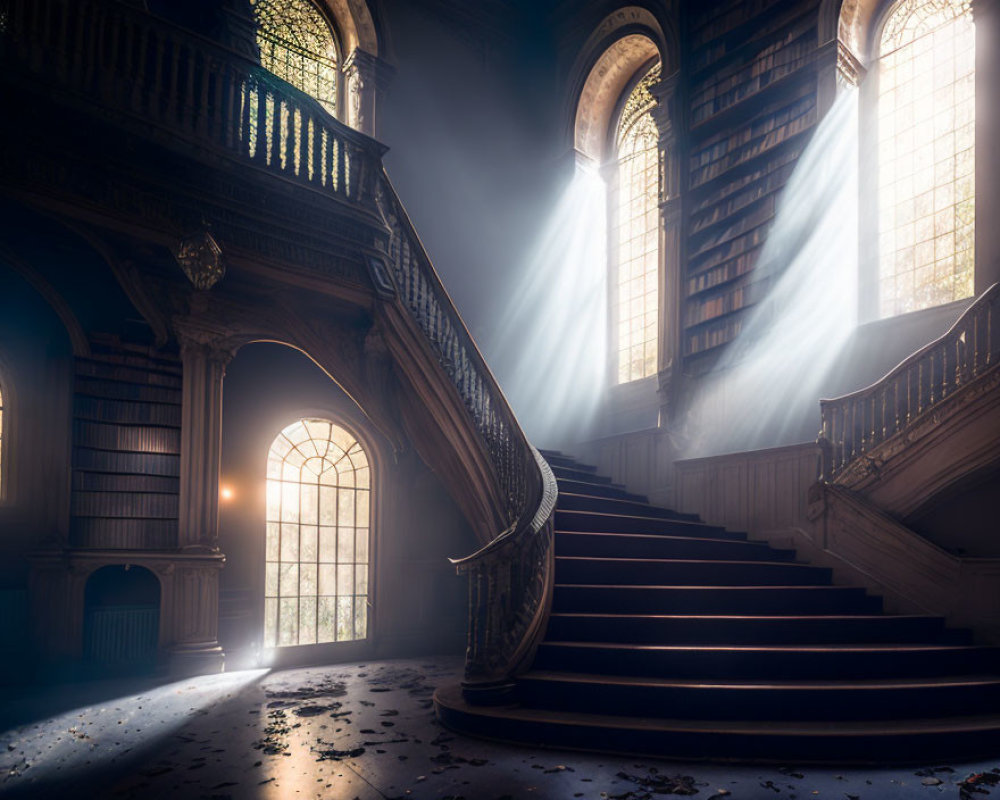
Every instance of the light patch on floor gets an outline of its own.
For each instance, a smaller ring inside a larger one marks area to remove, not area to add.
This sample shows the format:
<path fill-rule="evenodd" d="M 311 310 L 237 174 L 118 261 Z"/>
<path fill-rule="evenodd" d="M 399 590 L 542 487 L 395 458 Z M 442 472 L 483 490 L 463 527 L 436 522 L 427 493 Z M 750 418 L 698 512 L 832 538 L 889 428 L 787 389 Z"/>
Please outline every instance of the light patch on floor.
<path fill-rule="evenodd" d="M 434 718 L 431 697 L 435 686 L 460 680 L 461 660 L 452 657 L 368 662 L 272 672 L 257 670 L 191 679 L 140 691 L 132 687 L 115 699 L 92 703 L 94 694 L 107 694 L 114 684 L 88 684 L 2 693 L 2 719 L 21 721 L 0 735 L 0 797 L 55 797 L 241 800 L 245 798 L 327 798 L 331 800 L 446 800 L 514 800 L 587 798 L 591 800 L 651 800 L 671 794 L 697 797 L 875 800 L 902 798 L 986 798 L 991 790 L 1000 797 L 1000 753 L 995 763 L 931 765 L 882 769 L 787 767 L 686 763 L 520 747 L 463 737 L 443 729 Z M 984 772 L 976 793 L 962 794 L 962 781 Z"/>

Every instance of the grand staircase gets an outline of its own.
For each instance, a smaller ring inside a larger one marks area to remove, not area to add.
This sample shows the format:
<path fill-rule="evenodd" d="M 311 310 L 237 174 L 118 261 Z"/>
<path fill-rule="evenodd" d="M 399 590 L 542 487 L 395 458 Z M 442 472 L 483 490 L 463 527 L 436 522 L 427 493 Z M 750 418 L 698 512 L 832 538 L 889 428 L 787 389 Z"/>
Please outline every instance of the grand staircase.
<path fill-rule="evenodd" d="M 881 600 L 858 587 L 833 585 L 830 570 L 795 561 L 795 552 L 747 540 L 747 535 L 703 523 L 695 516 L 657 507 L 566 455 L 543 451 L 560 487 L 555 517 L 555 583 L 548 628 L 530 669 L 519 676 L 509 705 L 470 705 L 458 686 L 440 689 L 435 698 L 438 713 L 445 725 L 466 733 L 532 744 L 690 758 L 879 762 L 885 760 L 927 761 L 1000 755 L 1000 648 L 975 645 L 969 631 L 948 629 L 940 617 L 883 614 Z"/>

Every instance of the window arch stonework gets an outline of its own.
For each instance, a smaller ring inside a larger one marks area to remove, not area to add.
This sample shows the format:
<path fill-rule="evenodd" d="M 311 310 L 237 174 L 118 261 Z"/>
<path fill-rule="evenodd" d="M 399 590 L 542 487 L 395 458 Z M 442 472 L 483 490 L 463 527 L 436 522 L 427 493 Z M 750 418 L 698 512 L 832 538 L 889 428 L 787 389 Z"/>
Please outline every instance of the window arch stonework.
<path fill-rule="evenodd" d="M 1000 234 L 988 227 L 975 230 L 975 220 L 997 204 L 993 176 L 989 149 L 976 145 L 992 139 L 993 124 L 986 115 L 975 116 L 975 95 L 988 96 L 997 55 L 976 50 L 1000 25 L 995 0 L 898 0 L 884 4 L 873 0 L 822 0 L 819 18 L 820 45 L 828 54 L 821 77 L 822 105 L 830 107 L 834 93 L 847 85 L 859 86 L 861 159 L 859 307 L 862 322 L 963 300 L 988 287 L 1000 274 L 995 254 L 1000 253 Z"/>
<path fill-rule="evenodd" d="M 353 434 L 333 420 L 312 417 L 300 419 L 284 428 L 272 443 L 267 456 L 264 618 L 264 648 L 363 640 L 368 636 L 369 582 L 372 505 L 371 466 L 365 449 Z"/>

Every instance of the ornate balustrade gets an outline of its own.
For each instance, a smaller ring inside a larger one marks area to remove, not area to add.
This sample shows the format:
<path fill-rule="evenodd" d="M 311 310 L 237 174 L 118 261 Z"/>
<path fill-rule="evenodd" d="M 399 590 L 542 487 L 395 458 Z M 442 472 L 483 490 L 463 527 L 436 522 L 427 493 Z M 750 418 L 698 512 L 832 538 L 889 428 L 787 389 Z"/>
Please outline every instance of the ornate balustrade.
<path fill-rule="evenodd" d="M 236 52 L 115 0 L 0 0 L 0 60 L 7 71 L 44 85 L 46 93 L 78 99 L 117 123 L 130 122 L 143 126 L 159 141 L 183 143 L 216 158 L 226 156 L 334 197 L 372 208 L 374 179 L 384 149 L 378 143 L 335 120 L 316 101 Z"/>
<path fill-rule="evenodd" d="M 920 416 L 995 365 L 1000 357 L 1000 332 L 997 325 L 1000 308 L 1000 284 L 994 284 L 968 308 L 947 333 L 906 359 L 880 380 L 868 387 L 836 399 L 821 400 L 822 426 L 819 441 L 822 451 L 822 480 L 830 481 L 889 438 L 904 431 Z"/>
<path fill-rule="evenodd" d="M 402 312 L 423 349 L 429 352 L 465 410 L 447 422 L 470 433 L 486 479 L 502 532 L 476 553 L 453 563 L 470 578 L 469 644 L 465 685 L 470 698 L 488 699 L 509 685 L 517 671 L 527 665 L 544 630 L 552 588 L 553 515 L 557 490 L 552 471 L 527 440 L 500 389 L 433 268 L 380 162 L 385 149 L 377 142 L 339 123 L 318 103 L 242 55 L 117 0 L 0 0 L 0 65 L 12 76 L 52 98 L 97 112 L 113 124 L 124 126 L 157 142 L 180 147 L 211 164 L 225 158 L 381 216 L 389 230 L 388 251 L 381 257 L 368 253 L 371 277 L 382 302 Z"/>
<path fill-rule="evenodd" d="M 437 276 L 388 178 L 383 175 L 377 190 L 378 204 L 391 231 L 387 272 L 377 261 L 373 265 L 375 283 L 396 296 L 414 319 L 461 398 L 490 465 L 504 506 L 501 513 L 507 528 L 483 548 L 466 558 L 453 560 L 460 574 L 469 574 L 469 639 L 464 687 L 469 700 L 487 702 L 503 693 L 518 670 L 527 665 L 543 632 L 550 603 L 552 583 L 553 515 L 557 493 L 556 482 L 548 465 L 527 440 L 493 376 Z"/>

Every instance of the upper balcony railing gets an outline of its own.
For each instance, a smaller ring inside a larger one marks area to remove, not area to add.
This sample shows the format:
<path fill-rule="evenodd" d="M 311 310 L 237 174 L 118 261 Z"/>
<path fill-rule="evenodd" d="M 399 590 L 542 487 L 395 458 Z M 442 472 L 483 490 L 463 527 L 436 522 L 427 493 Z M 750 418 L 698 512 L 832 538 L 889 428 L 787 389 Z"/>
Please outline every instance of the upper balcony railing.
<path fill-rule="evenodd" d="M 529 442 L 443 286 L 381 164 L 384 149 L 378 142 L 343 125 L 314 100 L 238 53 L 117 0 L 0 0 L 0 63 L 6 77 L 44 89 L 46 96 L 93 110 L 112 123 L 131 126 L 158 142 L 178 144 L 215 164 L 221 156 L 373 213 L 390 231 L 386 259 L 368 258 L 373 280 L 383 300 L 403 310 L 467 411 L 467 417 L 449 422 L 473 432 L 503 527 L 484 548 L 455 564 L 470 577 L 469 643 L 465 684 L 471 698 L 489 698 L 510 685 L 511 678 L 527 664 L 542 633 L 551 598 L 553 527 L 556 485 L 550 469 Z"/>
<path fill-rule="evenodd" d="M 995 365 L 1000 357 L 1000 332 L 997 325 L 1000 312 L 1000 284 L 994 284 L 967 309 L 946 334 L 907 358 L 880 380 L 868 387 L 836 399 L 821 400 L 822 426 L 819 441 L 823 453 L 821 479 L 831 481 L 891 437 L 904 431 L 923 414 Z"/>
<path fill-rule="evenodd" d="M 340 199 L 372 207 L 375 176 L 384 150 L 378 143 L 335 120 L 314 100 L 244 57 L 212 41 L 114 0 L 0 0 L 0 55 L 5 69 L 44 85 L 58 97 L 83 98 L 115 120 L 145 125 L 159 141 L 180 142 L 193 148 L 227 156 Z"/>

